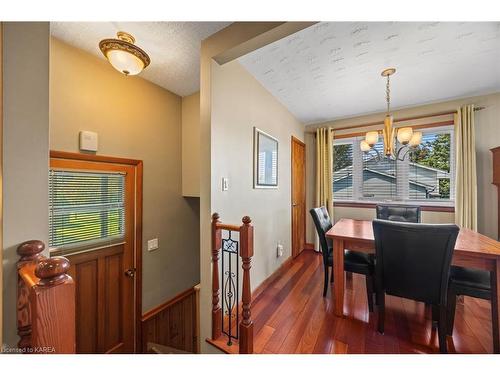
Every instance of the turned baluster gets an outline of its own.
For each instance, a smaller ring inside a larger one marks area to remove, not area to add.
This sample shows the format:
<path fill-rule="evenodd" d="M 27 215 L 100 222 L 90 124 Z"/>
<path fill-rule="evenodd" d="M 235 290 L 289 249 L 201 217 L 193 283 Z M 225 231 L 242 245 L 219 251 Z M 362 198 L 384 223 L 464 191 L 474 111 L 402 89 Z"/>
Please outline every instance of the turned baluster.
<path fill-rule="evenodd" d="M 24 352 L 28 352 L 31 347 L 31 335 L 32 331 L 31 322 L 31 310 L 29 298 L 30 294 L 30 289 L 19 274 L 19 270 L 24 266 L 31 267 L 35 267 L 37 261 L 43 258 L 42 252 L 45 248 L 44 242 L 37 240 L 31 240 L 25 242 L 18 246 L 17 251 L 20 258 L 17 264 L 18 273 L 17 292 L 17 328 L 20 339 L 17 346 Z"/>
<path fill-rule="evenodd" d="M 250 217 L 246 216 L 242 219 L 243 224 L 240 228 L 240 255 L 242 259 L 243 278 L 242 291 L 242 319 L 240 323 L 240 327 L 239 354 L 249 354 L 253 353 L 253 323 L 251 319 L 251 289 L 250 280 L 251 258 L 253 255 L 253 228 Z"/>
<path fill-rule="evenodd" d="M 215 212 L 212 216 L 212 339 L 215 340 L 220 337 L 222 329 L 222 311 L 219 302 L 219 291 L 220 287 L 219 282 L 219 269 L 218 265 L 219 261 L 219 251 L 221 247 L 221 229 L 217 227 L 219 220 L 219 214 Z"/>

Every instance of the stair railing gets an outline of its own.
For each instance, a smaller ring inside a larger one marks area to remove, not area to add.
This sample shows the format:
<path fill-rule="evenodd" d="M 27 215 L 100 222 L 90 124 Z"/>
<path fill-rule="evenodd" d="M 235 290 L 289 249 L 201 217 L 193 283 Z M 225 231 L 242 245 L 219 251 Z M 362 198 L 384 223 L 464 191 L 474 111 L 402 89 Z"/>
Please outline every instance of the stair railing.
<path fill-rule="evenodd" d="M 18 347 L 21 353 L 43 354 L 56 353 L 75 353 L 76 344 L 75 337 L 76 333 L 75 326 L 75 288 L 73 280 L 67 273 L 70 267 L 68 259 L 61 257 L 48 258 L 42 255 L 45 246 L 42 241 L 33 240 L 22 243 L 16 250 L 20 258 L 17 264 L 18 273 L 17 296 L 17 326 L 19 338 Z"/>
<path fill-rule="evenodd" d="M 224 224 L 219 221 L 219 216 L 216 212 L 212 216 L 212 340 L 217 340 L 224 334 L 227 338 L 227 345 L 231 346 L 237 340 L 240 354 L 253 354 L 253 323 L 251 319 L 251 292 L 250 279 L 251 259 L 253 255 L 253 227 L 249 216 L 243 217 L 241 226 Z M 241 258 L 241 266 L 243 271 L 241 305 L 240 310 L 239 287 L 239 258 Z M 219 277 L 222 277 L 222 295 L 221 292 L 221 285 Z M 219 262 L 222 266 L 219 271 Z"/>

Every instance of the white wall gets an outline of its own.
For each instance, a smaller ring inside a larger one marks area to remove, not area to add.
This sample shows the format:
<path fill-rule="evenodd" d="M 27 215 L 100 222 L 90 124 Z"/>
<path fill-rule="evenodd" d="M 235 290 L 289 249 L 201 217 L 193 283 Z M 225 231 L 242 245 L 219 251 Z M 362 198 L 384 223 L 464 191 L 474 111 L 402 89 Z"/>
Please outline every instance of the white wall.
<path fill-rule="evenodd" d="M 304 140 L 304 127 L 265 89 L 235 60 L 222 66 L 212 62 L 212 183 L 212 208 L 219 213 L 223 223 L 239 224 L 243 215 L 249 215 L 255 228 L 254 247 L 254 256 L 252 260 L 252 289 L 257 286 L 277 269 L 282 262 L 291 255 L 291 135 Z M 253 189 L 253 130 L 255 126 L 278 139 L 279 143 L 278 167 L 279 175 L 279 189 Z M 221 177 L 229 177 L 229 191 L 221 191 Z M 279 240 L 284 246 L 284 254 L 280 259 L 276 255 L 276 245 Z"/>
<path fill-rule="evenodd" d="M 26 240 L 37 239 L 47 244 L 48 236 L 48 174 L 49 118 L 49 24 L 45 22 L 38 23 L 24 22 L 5 22 L 3 26 L 3 242 L 3 342 L 10 347 L 16 347 L 18 339 L 16 325 L 16 304 L 17 270 L 16 263 L 19 257 L 16 252 L 18 245 Z"/>
<path fill-rule="evenodd" d="M 497 188 L 491 184 L 492 178 L 492 158 L 490 149 L 500 145 L 500 93 L 442 102 L 393 111 L 395 119 L 456 110 L 460 106 L 466 104 L 474 104 L 486 108 L 475 113 L 476 135 L 476 144 L 478 187 L 478 227 L 480 232 L 490 237 L 497 239 Z M 316 127 L 329 126 L 336 128 L 367 123 L 383 119 L 384 113 L 337 120 L 325 123 L 307 126 L 307 131 L 313 131 Z M 345 217 L 360 219 L 369 219 L 375 217 L 375 210 L 367 208 L 334 207 L 334 216 L 335 220 Z M 421 219 L 425 222 L 440 223 L 454 222 L 454 214 L 442 212 L 424 212 Z M 306 189 L 314 191 L 315 185 L 314 177 L 308 177 Z M 308 229 L 308 242 L 313 242 L 313 227 L 311 222 Z M 352 129 L 345 132 L 355 132 L 362 131 L 362 129 Z M 315 147 L 314 142 L 310 142 L 311 146 Z"/>

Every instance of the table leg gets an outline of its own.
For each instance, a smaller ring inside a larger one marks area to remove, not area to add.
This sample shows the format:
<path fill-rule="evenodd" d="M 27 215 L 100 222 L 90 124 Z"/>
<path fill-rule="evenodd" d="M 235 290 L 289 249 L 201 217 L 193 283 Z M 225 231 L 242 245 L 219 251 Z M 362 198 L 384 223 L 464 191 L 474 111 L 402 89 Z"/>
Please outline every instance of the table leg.
<path fill-rule="evenodd" d="M 335 315 L 340 317 L 343 316 L 344 292 L 344 241 L 340 239 L 334 239 L 333 249 L 334 257 L 333 261 L 334 267 L 333 266 L 334 278 L 335 302 L 334 311 Z"/>
<path fill-rule="evenodd" d="M 495 269 L 492 273 L 491 285 L 492 295 L 491 305 L 492 311 L 492 327 L 493 345 L 494 353 L 500 353 L 500 336 L 499 332 L 500 320 L 500 313 L 499 309 L 500 301 L 500 293 L 499 295 L 500 287 L 500 259 L 497 259 Z"/>

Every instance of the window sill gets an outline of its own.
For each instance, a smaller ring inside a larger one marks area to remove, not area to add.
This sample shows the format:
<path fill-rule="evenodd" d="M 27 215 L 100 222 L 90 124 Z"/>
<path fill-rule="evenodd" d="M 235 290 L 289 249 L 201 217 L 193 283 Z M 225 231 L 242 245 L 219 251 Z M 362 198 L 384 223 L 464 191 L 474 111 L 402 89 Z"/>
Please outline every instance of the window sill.
<path fill-rule="evenodd" d="M 334 201 L 333 204 L 336 207 L 366 208 L 375 209 L 377 204 L 402 204 L 409 205 L 420 206 L 421 211 L 440 212 L 449 212 L 454 213 L 456 207 L 442 204 L 440 205 L 423 204 L 419 204 L 414 202 L 382 202 L 378 203 L 374 202 L 345 201 Z"/>

